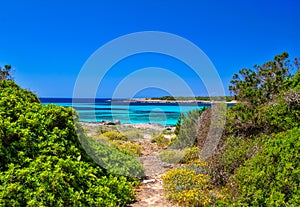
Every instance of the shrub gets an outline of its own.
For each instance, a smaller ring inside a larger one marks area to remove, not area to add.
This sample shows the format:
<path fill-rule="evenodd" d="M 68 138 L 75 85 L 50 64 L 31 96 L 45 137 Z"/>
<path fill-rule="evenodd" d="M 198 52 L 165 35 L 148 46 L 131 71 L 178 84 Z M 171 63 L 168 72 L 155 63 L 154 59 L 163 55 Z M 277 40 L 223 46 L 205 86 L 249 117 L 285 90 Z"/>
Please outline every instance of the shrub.
<path fill-rule="evenodd" d="M 109 125 L 102 125 L 104 126 L 99 126 L 98 131 L 98 132 L 100 135 L 106 132 L 117 131 L 118 131 L 117 126 L 112 125 L 108 126 Z"/>
<path fill-rule="evenodd" d="M 167 198 L 178 203 L 183 205 L 192 207 L 205 206 L 212 202 L 213 194 L 209 187 L 209 176 L 205 174 L 198 173 L 197 170 L 188 167 L 184 167 L 186 168 L 173 169 L 167 172 L 163 177 L 163 185 L 165 192 Z M 203 166 L 203 163 L 198 165 Z"/>
<path fill-rule="evenodd" d="M 102 176 L 101 168 L 96 168 L 87 163 L 73 159 L 63 159 L 56 156 L 48 156 L 42 155 L 29 162 L 28 166 L 24 167 L 11 163 L 6 171 L 0 173 L 0 205 L 3 206 L 104 206 L 119 206 L 132 201 L 133 196 L 131 187 L 124 177 L 106 176 Z"/>
<path fill-rule="evenodd" d="M 285 80 L 289 75 L 291 70 L 298 67 L 299 65 L 290 63 L 289 57 L 288 53 L 284 52 L 283 53 L 274 57 L 274 60 L 265 63 L 261 65 L 255 65 L 253 69 L 246 68 L 240 69 L 239 74 L 235 74 L 230 82 L 229 90 L 232 92 L 239 101 L 247 102 L 249 105 L 249 107 L 255 107 L 258 105 L 263 104 L 271 100 L 273 96 L 277 94 L 281 91 L 285 89 Z"/>
<path fill-rule="evenodd" d="M 254 156 L 259 148 L 259 140 L 258 138 L 254 140 L 250 139 L 242 139 L 238 137 L 231 136 L 226 139 L 224 144 L 224 148 L 222 153 L 216 154 L 212 157 L 208 163 L 208 171 L 212 178 L 213 184 L 224 185 L 227 181 L 234 173 L 237 168 L 244 164 L 244 162 Z"/>
<path fill-rule="evenodd" d="M 115 149 L 111 149 L 101 143 L 95 142 L 95 140 L 86 138 L 80 125 L 77 121 L 78 115 L 70 108 L 59 107 L 54 105 L 42 105 L 34 94 L 20 88 L 13 81 L 1 80 L 0 85 L 0 194 L 0 206 L 123 206 L 134 200 L 134 193 L 132 189 L 132 182 L 127 178 L 109 173 L 104 169 L 94 163 L 82 147 L 92 142 L 95 149 L 107 152 L 102 159 L 124 161 L 126 158 L 123 153 Z M 129 164 L 134 164 L 130 157 Z M 99 156 L 99 153 L 93 151 L 95 155 Z"/>
<path fill-rule="evenodd" d="M 137 131 L 127 131 L 122 134 L 129 139 L 134 139 L 143 138 L 143 135 Z"/>
<path fill-rule="evenodd" d="M 111 141 L 110 144 L 119 149 L 133 156 L 134 156 L 138 157 L 142 155 L 142 147 L 138 144 L 127 141 L 123 142 L 125 141 L 113 140 L 115 141 Z"/>
<path fill-rule="evenodd" d="M 201 115 L 205 110 L 207 108 L 203 108 L 199 110 L 198 109 L 191 111 L 188 112 L 186 116 L 180 116 L 180 117 L 176 125 L 176 134 L 178 134 L 177 138 L 172 142 L 172 146 L 170 146 L 174 149 L 183 149 L 188 147 L 192 147 L 196 144 L 197 140 L 197 132 L 198 120 Z"/>
<path fill-rule="evenodd" d="M 179 134 L 182 123 L 183 117 L 184 119 L 184 115 L 182 112 L 179 117 L 175 126 L 175 127 L 174 133 L 177 137 Z"/>
<path fill-rule="evenodd" d="M 265 137 L 265 141 L 263 144 L 263 148 L 254 158 L 247 161 L 243 167 L 239 168 L 233 178 L 238 196 L 237 202 L 241 205 L 260 206 L 300 206 L 300 179 L 299 175 L 300 171 L 300 128 L 293 128 L 295 129 L 280 133 L 271 138 Z"/>
<path fill-rule="evenodd" d="M 179 163 L 180 161 L 183 157 L 183 155 L 181 151 L 177 150 L 172 150 L 168 149 L 163 151 L 159 154 L 159 158 L 164 162 L 171 163 Z"/>
<path fill-rule="evenodd" d="M 180 163 L 191 163 L 191 162 L 199 160 L 200 153 L 198 147 L 192 147 L 190 148 L 185 148 L 183 151 L 183 159 L 181 159 Z"/>
<path fill-rule="evenodd" d="M 290 91 L 279 94 L 275 102 L 266 106 L 260 108 L 260 114 L 261 114 L 259 118 L 260 122 L 259 124 L 264 126 L 266 130 L 267 134 L 280 132 L 291 129 L 295 127 L 299 127 L 300 125 L 300 106 L 298 103 L 300 100 L 297 99 L 297 97 L 293 97 L 293 98 L 289 97 L 290 93 L 294 94 L 294 93 L 299 95 L 300 93 L 296 91 L 292 90 L 290 90 Z M 291 100 L 291 99 L 295 98 L 295 100 Z"/>
<path fill-rule="evenodd" d="M 294 184 L 299 182 L 299 180 L 295 180 L 293 175 L 289 174 L 292 170 L 287 169 L 290 164 L 294 167 L 299 161 L 294 152 L 299 153 L 294 148 L 300 149 L 295 143 L 300 142 L 294 140 L 294 144 L 290 144 L 289 152 L 285 147 L 289 142 L 285 131 L 298 127 L 300 122 L 299 103 L 299 80 L 299 62 L 292 65 L 287 58 L 287 53 L 275 57 L 274 61 L 270 61 L 260 66 L 255 66 L 254 70 L 246 69 L 242 69 L 239 75 L 234 76 L 230 89 L 235 95 L 239 102 L 228 110 L 225 132 L 213 157 L 211 157 L 208 170 L 212 178 L 212 182 L 215 186 L 222 187 L 227 186 L 229 197 L 217 203 L 224 205 L 223 201 L 235 200 L 237 206 L 299 206 L 293 200 L 299 200 L 299 193 L 294 191 Z M 293 68 L 298 69 L 295 75 L 291 76 L 288 71 Z M 276 147 L 272 146 L 275 142 L 279 144 Z M 282 131 L 282 135 L 277 135 L 273 135 Z M 281 141 L 274 141 L 281 136 Z M 292 194 L 293 199 L 290 198 Z"/>
<path fill-rule="evenodd" d="M 154 143 L 158 144 L 156 145 L 162 148 L 169 146 L 167 145 L 170 144 L 170 140 L 167 138 L 162 134 L 159 134 L 157 135 L 153 137 L 152 137 L 150 141 L 153 143 Z"/>
<path fill-rule="evenodd" d="M 12 69 L 10 65 L 6 65 L 2 68 L 0 65 L 0 81 L 4 80 L 8 80 L 11 79 L 11 69 Z"/>
<path fill-rule="evenodd" d="M 120 133 L 129 139 L 134 139 L 143 138 L 143 133 L 141 133 L 141 129 L 136 129 L 130 126 L 126 126 L 122 125 L 117 126 L 111 125 L 112 126 L 103 125 L 105 126 L 100 126 L 98 129 L 98 133 L 101 137 L 104 133 L 109 132 L 115 132 Z"/>
<path fill-rule="evenodd" d="M 126 136 L 123 134 L 119 132 L 113 131 L 108 131 L 110 132 L 106 132 L 102 134 L 103 137 L 108 139 L 109 140 L 121 140 L 126 141 L 128 140 Z"/>
<path fill-rule="evenodd" d="M 131 154 L 117 148 L 104 144 L 97 142 L 96 141 L 92 139 L 93 140 L 89 140 L 89 145 L 85 148 L 90 151 L 89 155 L 91 155 L 94 161 L 109 172 L 114 174 L 127 176 L 128 177 L 137 177 L 139 178 L 144 176 L 144 169 L 143 167 L 136 158 L 131 155 Z"/>
<path fill-rule="evenodd" d="M 169 149 L 163 151 L 159 154 L 159 158 L 164 162 L 171 163 L 179 163 L 183 164 L 188 163 L 199 160 L 199 150 L 197 147 L 193 147 L 191 148 L 187 148 L 183 150 L 179 150 Z"/>

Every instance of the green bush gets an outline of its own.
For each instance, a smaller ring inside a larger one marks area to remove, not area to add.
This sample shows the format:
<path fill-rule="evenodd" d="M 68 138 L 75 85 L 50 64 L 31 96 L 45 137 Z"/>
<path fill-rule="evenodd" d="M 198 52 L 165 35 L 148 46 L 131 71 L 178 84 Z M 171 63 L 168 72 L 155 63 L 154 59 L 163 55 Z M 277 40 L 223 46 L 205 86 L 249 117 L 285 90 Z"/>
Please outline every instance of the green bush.
<path fill-rule="evenodd" d="M 174 149 L 183 149 L 189 147 L 194 147 L 197 142 L 197 134 L 198 120 L 201 115 L 206 109 L 207 108 L 203 108 L 199 110 L 198 109 L 191 111 L 188 112 L 186 116 L 180 116 L 180 117 L 177 124 L 176 125 L 176 134 L 178 134 L 177 138 L 176 139 L 172 141 L 171 147 Z"/>
<path fill-rule="evenodd" d="M 126 137 L 128 138 L 126 139 L 134 139 L 143 138 L 143 135 L 137 131 L 127 131 L 122 134 Z"/>
<path fill-rule="evenodd" d="M 262 65 L 257 65 L 253 69 L 241 69 L 239 75 L 234 75 L 230 89 L 233 93 L 239 102 L 234 107 L 230 107 L 227 113 L 226 125 L 223 136 L 219 143 L 218 148 L 208 162 L 208 171 L 211 177 L 212 184 L 216 187 L 222 188 L 225 186 L 229 189 L 228 193 L 231 200 L 241 191 L 246 189 L 255 191 L 254 184 L 250 186 L 246 183 L 237 186 L 237 190 L 232 192 L 232 178 L 242 169 L 244 165 L 256 157 L 259 150 L 262 152 L 266 150 L 266 146 L 262 147 L 262 137 L 272 140 L 274 134 L 299 127 L 300 119 L 300 106 L 299 73 L 299 62 L 291 65 L 287 52 L 275 57 L 273 61 L 270 61 Z M 235 205 L 259 206 L 258 204 L 254 204 L 249 201 L 245 202 L 241 200 Z M 251 169 L 239 177 L 241 181 L 247 177 L 253 177 Z M 276 191 L 273 186 L 261 185 L 271 191 Z M 290 75 L 289 71 L 294 68 L 298 70 L 295 75 Z M 258 194 L 260 194 L 259 189 L 257 193 L 254 197 L 249 196 L 248 199 L 257 200 Z M 268 195 L 262 193 L 260 199 L 268 199 Z M 279 173 L 281 169 L 274 169 L 274 173 Z M 274 163 L 269 165 L 274 167 Z M 290 179 L 288 175 L 286 179 Z M 280 198 L 277 202 L 280 203 Z M 261 205 L 267 205 L 266 203 Z"/>
<path fill-rule="evenodd" d="M 159 154 L 159 158 L 164 162 L 171 163 L 179 163 L 184 164 L 193 162 L 199 160 L 199 150 L 197 147 L 193 147 L 191 148 L 187 148 L 183 150 L 179 150 L 169 149 L 163 151 Z"/>
<path fill-rule="evenodd" d="M 100 168 L 96 168 L 85 162 L 79 161 L 75 159 L 63 159 L 56 156 L 48 156 L 42 155 L 29 162 L 28 166 L 22 167 L 12 163 L 8 165 L 8 170 L 0 173 L 0 205 L 3 206 L 104 206 L 118 206 L 133 200 L 132 193 L 132 189 L 124 177 L 107 176 L 103 176 Z"/>
<path fill-rule="evenodd" d="M 10 65 L 6 65 L 2 68 L 0 65 L 0 81 L 4 80 L 8 80 L 11 79 L 11 69 L 12 69 Z"/>
<path fill-rule="evenodd" d="M 235 170 L 244 164 L 244 162 L 254 156 L 260 146 L 259 139 L 241 139 L 240 137 L 228 136 L 223 146 L 224 148 L 222 153 L 216 154 L 212 157 L 208 163 L 208 171 L 211 176 L 214 183 L 220 185 L 225 185 L 229 178 L 234 174 Z"/>
<path fill-rule="evenodd" d="M 183 156 L 184 154 L 182 161 L 181 159 L 180 163 L 191 163 L 191 162 L 199 160 L 200 153 L 198 147 L 192 147 L 190 148 L 185 148 L 183 151 Z"/>
<path fill-rule="evenodd" d="M 110 144 L 119 149 L 126 152 L 127 153 L 132 154 L 130 155 L 134 156 L 138 157 L 142 155 L 142 149 L 141 145 L 127 141 L 113 140 L 115 141 L 110 141 Z"/>
<path fill-rule="evenodd" d="M 244 68 L 239 71 L 239 74 L 235 74 L 230 82 L 231 84 L 229 87 L 229 89 L 239 101 L 247 102 L 249 109 L 257 106 L 268 102 L 275 97 L 273 96 L 286 89 L 285 79 L 290 76 L 290 71 L 295 68 L 299 70 L 299 66 L 295 61 L 295 64 L 291 64 L 290 60 L 288 59 L 289 55 L 287 52 L 283 52 L 282 54 L 275 56 L 273 60 L 267 62 L 261 65 L 255 65 L 252 69 L 248 68 Z"/>
<path fill-rule="evenodd" d="M 162 148 L 166 147 L 170 144 L 170 140 L 167 138 L 162 134 L 159 134 L 157 135 L 153 137 L 152 137 L 150 141 L 153 143 L 154 143 L 158 144 L 156 145 Z"/>
<path fill-rule="evenodd" d="M 116 160 L 124 160 L 124 154 L 117 150 L 112 150 L 94 140 L 85 137 L 82 129 L 76 120 L 77 114 L 70 108 L 59 107 L 54 105 L 42 105 L 34 94 L 20 88 L 12 81 L 0 80 L 0 161 L 0 206 L 124 206 L 134 200 L 133 183 L 128 179 L 122 176 L 117 176 L 109 173 L 104 169 L 95 164 L 85 151 L 82 146 L 86 147 L 89 142 L 93 141 L 97 149 L 104 149 L 110 153 L 107 153 Z M 114 160 L 111 158 L 105 158 L 108 160 Z"/>
<path fill-rule="evenodd" d="M 295 128 L 295 129 L 280 133 L 270 138 L 266 136 L 261 151 L 254 158 L 247 161 L 244 166 L 239 168 L 233 178 L 238 196 L 237 202 L 239 205 L 252 206 L 300 206 L 300 128 Z"/>
<path fill-rule="evenodd" d="M 125 135 L 119 132 L 113 131 L 109 131 L 102 134 L 103 137 L 108 139 L 109 140 L 120 140 L 127 141 L 128 139 Z"/>
<path fill-rule="evenodd" d="M 170 200 L 174 201 L 182 205 L 191 207 L 206 206 L 210 204 L 214 200 L 215 194 L 211 190 L 209 184 L 210 177 L 208 175 L 199 173 L 198 170 L 199 169 L 206 166 L 202 163 L 198 163 L 198 168 L 196 168 L 194 163 L 194 168 L 189 166 L 182 168 L 172 169 L 166 173 L 163 177 L 163 185 L 165 192 L 166 197 Z"/>
<path fill-rule="evenodd" d="M 97 164 L 106 169 L 108 172 L 119 175 L 123 175 L 129 177 L 137 177 L 139 178 L 144 176 L 144 168 L 140 163 L 131 153 L 121 149 L 118 146 L 118 148 L 110 146 L 101 142 L 102 141 L 98 142 L 97 139 L 88 139 L 85 149 L 89 152 L 89 154 Z"/>
<path fill-rule="evenodd" d="M 260 108 L 260 115 L 258 124 L 263 125 L 265 129 L 268 134 L 273 133 L 280 132 L 291 129 L 295 127 L 300 127 L 300 90 L 298 91 L 292 89 L 287 91 L 286 91 L 279 94 L 275 102 L 266 106 Z"/>
<path fill-rule="evenodd" d="M 113 138 L 116 137 L 120 137 L 125 138 L 121 136 L 124 135 L 127 139 L 134 139 L 143 138 L 143 134 L 139 132 L 142 131 L 129 126 L 125 126 L 119 125 L 121 126 L 117 126 L 111 125 L 113 126 L 109 126 L 103 125 L 105 126 L 100 126 L 98 129 L 98 134 L 101 136 L 106 133 L 109 132 L 113 132 L 113 135 L 107 135 Z M 122 135 L 120 135 L 121 133 Z"/>
<path fill-rule="evenodd" d="M 164 150 L 159 154 L 159 158 L 164 162 L 171 163 L 179 163 L 180 161 L 183 157 L 182 151 L 178 150 L 166 149 L 168 150 Z"/>
<path fill-rule="evenodd" d="M 100 134 L 100 135 L 106 132 L 115 131 L 117 132 L 118 130 L 117 126 L 113 125 L 102 125 L 104 126 L 99 126 L 98 130 L 98 134 Z"/>

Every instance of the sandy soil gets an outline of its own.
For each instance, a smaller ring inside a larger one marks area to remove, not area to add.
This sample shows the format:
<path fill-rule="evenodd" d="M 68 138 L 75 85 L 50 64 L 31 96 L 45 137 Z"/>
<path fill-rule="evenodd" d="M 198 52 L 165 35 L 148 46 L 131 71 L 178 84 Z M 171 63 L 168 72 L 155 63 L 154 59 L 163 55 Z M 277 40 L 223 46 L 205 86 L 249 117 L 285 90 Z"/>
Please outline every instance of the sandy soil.
<path fill-rule="evenodd" d="M 162 184 L 162 178 L 163 174 L 167 172 L 168 169 L 172 168 L 172 165 L 164 163 L 159 160 L 158 155 L 160 150 L 156 144 L 151 143 L 149 139 L 141 139 L 137 141 L 144 147 L 143 154 L 139 159 L 145 168 L 145 172 L 146 178 L 141 186 L 137 190 L 137 195 L 136 202 L 130 205 L 130 207 L 173 207 L 177 205 L 168 201 L 164 196 L 164 190 Z"/>

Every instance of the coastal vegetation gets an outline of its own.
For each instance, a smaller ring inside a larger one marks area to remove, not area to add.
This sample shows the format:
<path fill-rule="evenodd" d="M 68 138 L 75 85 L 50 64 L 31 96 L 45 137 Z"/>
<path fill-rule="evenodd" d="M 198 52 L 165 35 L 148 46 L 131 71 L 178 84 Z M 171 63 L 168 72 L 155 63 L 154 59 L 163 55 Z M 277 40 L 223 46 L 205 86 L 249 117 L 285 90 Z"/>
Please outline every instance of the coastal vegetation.
<path fill-rule="evenodd" d="M 281 53 L 272 60 L 261 65 L 255 65 L 253 69 L 243 69 L 233 76 L 230 89 L 238 102 L 234 107 L 230 107 L 227 112 L 224 132 L 217 149 L 211 158 L 202 160 L 205 164 L 200 168 L 193 168 L 191 174 L 186 173 L 187 165 L 168 172 L 163 179 L 167 197 L 186 206 L 299 206 L 300 194 L 300 158 L 299 151 L 300 135 L 299 121 L 300 113 L 300 71 L 298 58 L 291 62 L 287 53 Z M 206 177 L 204 182 L 191 185 L 195 176 L 200 174 Z M 192 192 L 199 192 L 192 196 L 194 200 L 188 199 L 190 195 L 184 195 L 187 199 L 175 197 Z M 206 127 L 197 129 L 203 131 Z M 200 152 L 202 147 L 198 145 Z"/>
<path fill-rule="evenodd" d="M 3 80 L 11 79 L 11 73 L 12 67 L 10 65 L 6 65 L 2 68 L 1 66 L 0 69 L 0 81 Z"/>
<path fill-rule="evenodd" d="M 79 123 L 73 119 L 76 112 L 70 108 L 66 108 L 53 105 L 42 105 L 36 95 L 26 90 L 22 89 L 11 80 L 4 79 L 0 81 L 0 161 L 0 206 L 106 206 L 124 206 L 134 200 L 134 194 L 133 187 L 135 183 L 134 179 L 110 172 L 95 163 L 82 147 L 92 142 L 85 135 Z M 100 143 L 93 142 L 96 155 L 107 153 L 112 153 L 111 161 L 116 160 L 120 161 L 124 157 L 124 153 L 118 153 L 108 146 Z M 126 157 L 122 160 L 130 161 L 130 164 L 135 164 Z"/>
<path fill-rule="evenodd" d="M 200 203 L 204 207 L 209 204 L 211 200 L 214 196 L 212 191 L 210 189 L 210 179 L 209 175 L 201 173 L 196 172 L 193 168 L 202 168 L 205 164 L 200 162 L 196 164 L 195 163 L 184 166 L 186 167 L 172 169 L 164 176 L 163 180 L 167 198 L 176 202 L 182 205 L 189 206 L 199 206 Z"/>
<path fill-rule="evenodd" d="M 211 125 L 211 120 L 215 115 L 214 107 L 194 110 L 180 116 L 176 126 L 157 129 L 148 127 L 136 128 L 131 125 L 108 126 L 92 125 L 78 122 L 78 115 L 74 109 L 51 105 L 43 105 L 35 94 L 21 88 L 11 80 L 10 65 L 0 69 L 0 206 L 127 206 L 136 200 L 135 190 L 142 183 L 138 181 L 144 179 L 147 171 L 140 160 L 159 158 L 164 169 L 171 168 L 164 174 L 160 173 L 165 195 L 171 202 L 184 206 L 299 206 L 300 192 L 300 68 L 299 59 L 291 60 L 285 51 L 262 65 L 256 65 L 251 69 L 242 69 L 234 75 L 229 88 L 233 95 L 229 97 L 207 97 L 207 100 L 237 100 L 236 104 L 226 109 L 224 128 L 219 132 L 218 123 L 214 123 L 212 136 L 221 132 L 221 137 L 216 148 L 210 157 L 203 157 L 202 153 Z M 177 97 L 167 96 L 157 99 L 164 100 L 189 100 L 189 97 Z M 225 106 L 215 103 L 215 107 L 220 108 Z M 205 100 L 205 97 L 197 97 L 196 100 Z"/>

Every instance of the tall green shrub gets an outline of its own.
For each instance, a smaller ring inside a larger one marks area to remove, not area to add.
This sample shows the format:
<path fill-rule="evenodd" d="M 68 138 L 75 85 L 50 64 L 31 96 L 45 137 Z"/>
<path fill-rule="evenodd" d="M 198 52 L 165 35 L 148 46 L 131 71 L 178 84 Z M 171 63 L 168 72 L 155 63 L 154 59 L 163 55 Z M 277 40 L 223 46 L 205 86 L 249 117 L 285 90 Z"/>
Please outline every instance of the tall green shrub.
<path fill-rule="evenodd" d="M 95 164 L 83 149 L 77 135 L 82 130 L 79 124 L 73 120 L 73 115 L 74 111 L 70 108 L 59 107 L 54 105 L 50 105 L 46 106 L 41 104 L 36 96 L 30 92 L 22 89 L 10 80 L 2 80 L 0 83 L 0 161 L 0 206 L 118 206 L 124 206 L 135 198 L 132 188 L 132 184 L 126 177 L 110 174 L 106 170 Z M 82 132 L 83 137 L 79 137 L 84 145 L 86 138 Z M 120 159 L 119 155 L 116 159 Z"/>
<path fill-rule="evenodd" d="M 266 141 L 264 142 L 261 150 L 254 158 L 247 161 L 244 166 L 239 168 L 233 178 L 238 197 L 237 202 L 239 205 L 252 206 L 300 206 L 300 128 L 293 128 L 295 129 L 280 133 L 273 137 L 265 137 Z"/>
<path fill-rule="evenodd" d="M 198 124 L 199 118 L 203 112 L 206 108 L 201 108 L 203 109 L 196 109 L 187 113 L 187 115 L 183 116 L 182 117 L 180 129 L 177 137 L 173 142 L 171 146 L 171 148 L 176 149 L 183 149 L 187 147 L 193 147 L 197 142 L 197 136 Z"/>

